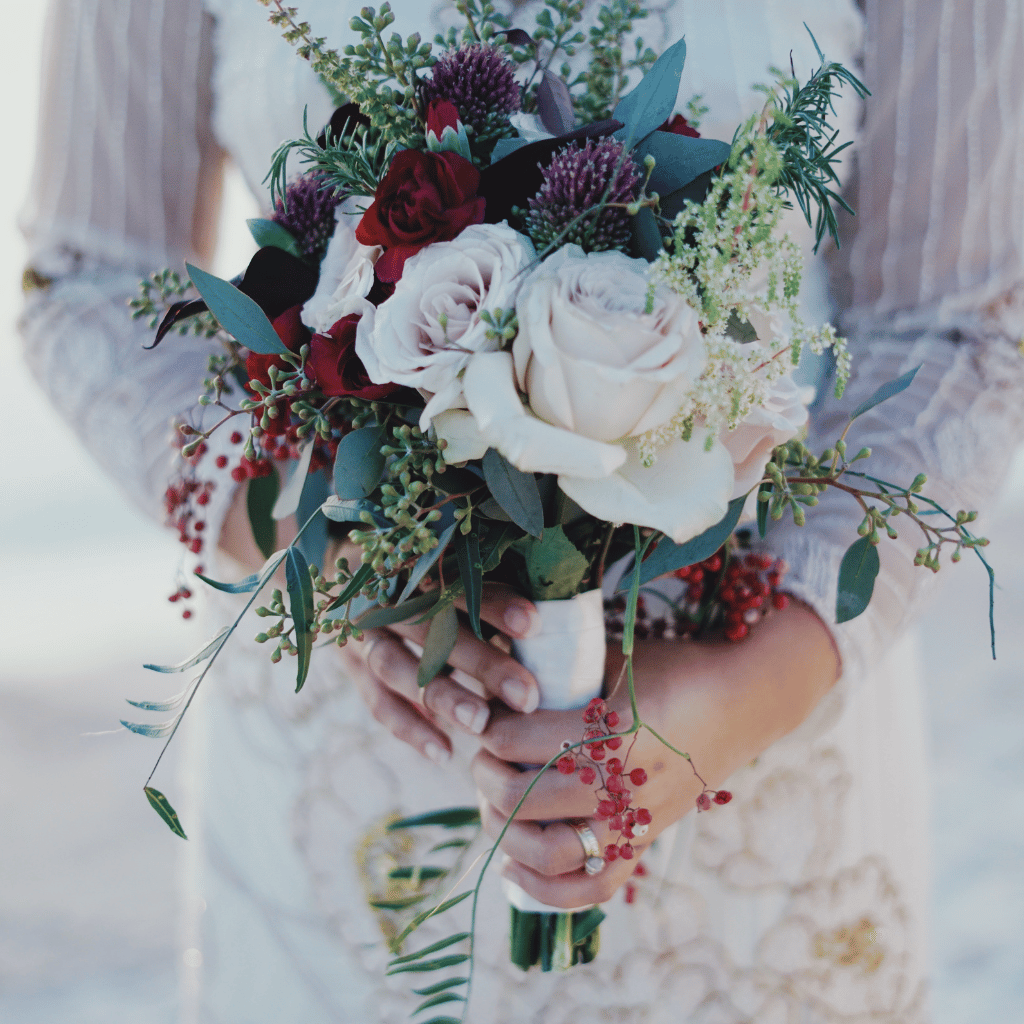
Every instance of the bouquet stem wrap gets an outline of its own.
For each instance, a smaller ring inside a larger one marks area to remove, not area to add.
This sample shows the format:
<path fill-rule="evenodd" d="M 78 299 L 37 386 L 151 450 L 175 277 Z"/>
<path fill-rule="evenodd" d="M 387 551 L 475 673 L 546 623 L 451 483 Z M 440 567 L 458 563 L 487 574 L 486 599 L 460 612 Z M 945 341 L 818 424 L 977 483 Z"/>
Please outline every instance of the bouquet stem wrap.
<path fill-rule="evenodd" d="M 537 601 L 536 606 L 542 624 L 539 632 L 532 637 L 513 641 L 512 650 L 514 657 L 534 674 L 540 689 L 540 710 L 571 710 L 583 707 L 603 691 L 606 645 L 602 592 L 597 588 L 566 600 Z M 506 879 L 502 885 L 512 907 L 511 949 L 513 962 L 524 969 L 539 963 L 543 970 L 567 969 L 580 960 L 588 963 L 597 953 L 597 925 L 603 915 L 598 909 L 586 907 L 570 910 L 548 907 Z"/>

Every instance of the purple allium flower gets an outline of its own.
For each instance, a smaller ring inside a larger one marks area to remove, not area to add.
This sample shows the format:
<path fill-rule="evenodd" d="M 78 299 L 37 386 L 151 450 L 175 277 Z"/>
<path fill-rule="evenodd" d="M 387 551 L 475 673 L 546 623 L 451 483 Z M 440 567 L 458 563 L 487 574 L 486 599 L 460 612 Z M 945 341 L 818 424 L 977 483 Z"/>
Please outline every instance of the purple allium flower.
<path fill-rule="evenodd" d="M 463 123 L 471 125 L 478 134 L 487 128 L 489 115 L 506 115 L 519 111 L 521 107 L 520 89 L 515 79 L 515 64 L 494 47 L 483 44 L 472 44 L 447 52 L 440 57 L 432 69 L 432 79 L 424 83 L 425 100 L 447 99 L 457 107 Z"/>
<path fill-rule="evenodd" d="M 278 198 L 272 220 L 291 232 L 298 242 L 301 253 L 307 257 L 321 257 L 335 229 L 334 210 L 344 197 L 328 184 L 324 175 L 314 171 L 295 179 L 287 186 L 284 202 Z"/>
<path fill-rule="evenodd" d="M 620 142 L 611 138 L 587 141 L 582 147 L 574 142 L 557 152 L 545 170 L 542 187 L 530 201 L 525 221 L 527 232 L 540 249 L 556 242 L 560 245 L 574 243 L 591 252 L 614 248 L 625 249 L 630 237 L 630 217 L 626 209 L 619 207 L 606 207 L 596 216 L 585 217 L 571 227 L 573 220 L 600 202 L 611 181 L 607 203 L 627 204 L 637 199 L 642 178 L 635 164 Z"/>

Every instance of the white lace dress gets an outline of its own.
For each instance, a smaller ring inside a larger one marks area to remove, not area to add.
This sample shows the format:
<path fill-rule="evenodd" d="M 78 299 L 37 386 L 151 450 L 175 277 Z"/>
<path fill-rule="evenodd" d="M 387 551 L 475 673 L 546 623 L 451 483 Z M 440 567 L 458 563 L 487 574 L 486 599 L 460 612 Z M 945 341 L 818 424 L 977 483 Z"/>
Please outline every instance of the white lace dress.
<path fill-rule="evenodd" d="M 916 541 L 909 533 L 883 548 L 883 568 L 869 612 L 835 633 L 843 658 L 844 678 L 801 727 L 731 779 L 732 806 L 684 820 L 648 853 L 635 903 L 610 902 L 598 961 L 564 975 L 522 974 L 508 965 L 506 909 L 493 881 L 485 890 L 471 1020 L 477 1024 L 567 1024 L 571 1021 L 805 1024 L 926 1020 L 927 779 L 916 669 L 904 632 L 930 588 L 931 575 L 911 567 Z M 1024 20 L 1017 0 L 871 0 L 863 16 L 851 0 L 665 0 L 654 5 L 643 35 L 656 47 L 686 32 L 690 50 L 680 100 L 701 92 L 713 111 L 704 133 L 724 137 L 757 101 L 750 87 L 771 64 L 811 68 L 805 20 L 829 56 L 856 62 L 865 38 L 863 76 L 875 95 L 866 106 L 853 201 L 860 211 L 858 236 L 831 264 L 834 295 L 854 343 L 857 373 L 843 406 L 855 406 L 881 382 L 921 363 L 915 386 L 862 420 L 855 442 L 873 446 L 875 472 L 899 481 L 927 471 L 933 490 L 955 507 L 985 507 L 1023 430 L 1024 362 L 1017 349 L 1024 226 Z M 172 463 L 166 428 L 171 415 L 192 407 L 206 361 L 203 343 L 170 337 L 155 353 L 140 350 L 146 330 L 126 320 L 123 303 L 139 276 L 201 250 L 216 204 L 221 147 L 233 156 L 257 195 L 275 145 L 298 132 L 305 104 L 314 125 L 330 114 L 326 93 L 270 26 L 253 0 L 88 0 L 55 0 L 50 20 L 39 157 L 24 221 L 34 273 L 23 321 L 27 358 L 58 407 L 129 496 L 156 515 Z M 378 829 L 385 816 L 474 801 L 463 747 L 449 768 L 437 768 L 381 732 L 328 658 L 318 663 L 301 696 L 294 695 L 288 665 L 273 671 L 263 650 L 244 642 L 253 621 L 209 680 L 184 732 L 191 749 L 182 812 L 188 827 L 184 1019 L 205 1024 L 404 1022 L 415 1004 L 407 977 L 387 979 L 380 921 L 364 902 L 364 883 L 386 843 Z M 768 539 L 791 564 L 790 588 L 832 622 L 837 565 L 854 532 L 856 511 L 830 495 L 804 530 L 777 528 Z M 318 33 L 343 43 L 353 3 L 304 0 L 300 9 Z M 231 497 L 230 483 L 221 480 L 208 513 L 215 529 Z M 440 12 L 408 0 L 394 4 L 401 17 L 440 20 Z M 825 294 L 823 263 L 811 276 L 811 306 Z M 833 439 L 838 410 L 815 427 L 823 442 Z M 211 626 L 230 612 L 217 603 Z M 858 112 L 845 108 L 848 131 Z"/>

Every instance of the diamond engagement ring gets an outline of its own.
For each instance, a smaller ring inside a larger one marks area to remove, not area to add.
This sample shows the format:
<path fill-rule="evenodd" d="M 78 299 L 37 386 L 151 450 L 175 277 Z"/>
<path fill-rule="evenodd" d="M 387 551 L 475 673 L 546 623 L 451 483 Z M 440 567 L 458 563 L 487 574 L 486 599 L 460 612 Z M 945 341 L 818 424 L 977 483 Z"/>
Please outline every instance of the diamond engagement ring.
<path fill-rule="evenodd" d="M 599 874 L 605 867 L 606 862 L 602 856 L 600 846 L 595 834 L 585 819 L 574 819 L 567 822 L 577 834 L 581 842 L 586 858 L 584 865 L 586 873 L 591 876 Z"/>

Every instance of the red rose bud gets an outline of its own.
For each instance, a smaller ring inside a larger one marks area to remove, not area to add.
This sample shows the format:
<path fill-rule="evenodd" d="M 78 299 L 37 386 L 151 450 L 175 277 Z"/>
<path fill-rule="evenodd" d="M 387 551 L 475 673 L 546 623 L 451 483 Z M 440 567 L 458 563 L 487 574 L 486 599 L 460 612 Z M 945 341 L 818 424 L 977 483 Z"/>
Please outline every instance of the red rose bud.
<path fill-rule="evenodd" d="M 731 792 L 722 790 L 716 792 L 714 799 L 715 803 L 721 805 L 728 804 L 732 798 Z"/>
<path fill-rule="evenodd" d="M 466 131 L 460 120 L 456 106 L 447 99 L 436 99 L 431 101 L 428 108 L 426 141 L 428 150 L 435 153 L 444 152 L 453 152 L 467 160 L 472 159 Z"/>
<path fill-rule="evenodd" d="M 677 113 L 670 119 L 660 126 L 660 130 L 674 134 L 687 136 L 697 138 L 701 137 L 698 131 L 689 125 L 688 120 L 682 115 Z"/>
<path fill-rule="evenodd" d="M 375 267 L 376 276 L 384 283 L 393 283 L 399 280 L 406 260 L 429 243 L 454 239 L 467 227 L 484 221 L 485 199 L 476 195 L 481 175 L 470 161 L 454 152 L 423 152 L 409 149 L 397 153 L 376 191 L 374 201 L 362 217 L 356 229 L 356 238 L 362 245 L 386 247 Z"/>
<path fill-rule="evenodd" d="M 430 102 L 427 113 L 427 125 L 428 131 L 433 133 L 440 138 L 445 128 L 451 128 L 457 131 L 461 124 L 457 109 L 453 103 L 444 99 L 435 99 Z"/>
<path fill-rule="evenodd" d="M 383 398 L 397 390 L 398 384 L 375 384 L 370 380 L 364 365 L 357 355 L 355 349 L 357 326 L 361 317 L 357 314 L 352 314 L 336 322 L 326 334 L 314 334 L 310 342 L 310 353 L 306 365 L 312 379 L 328 397 L 349 396 L 371 401 Z"/>

